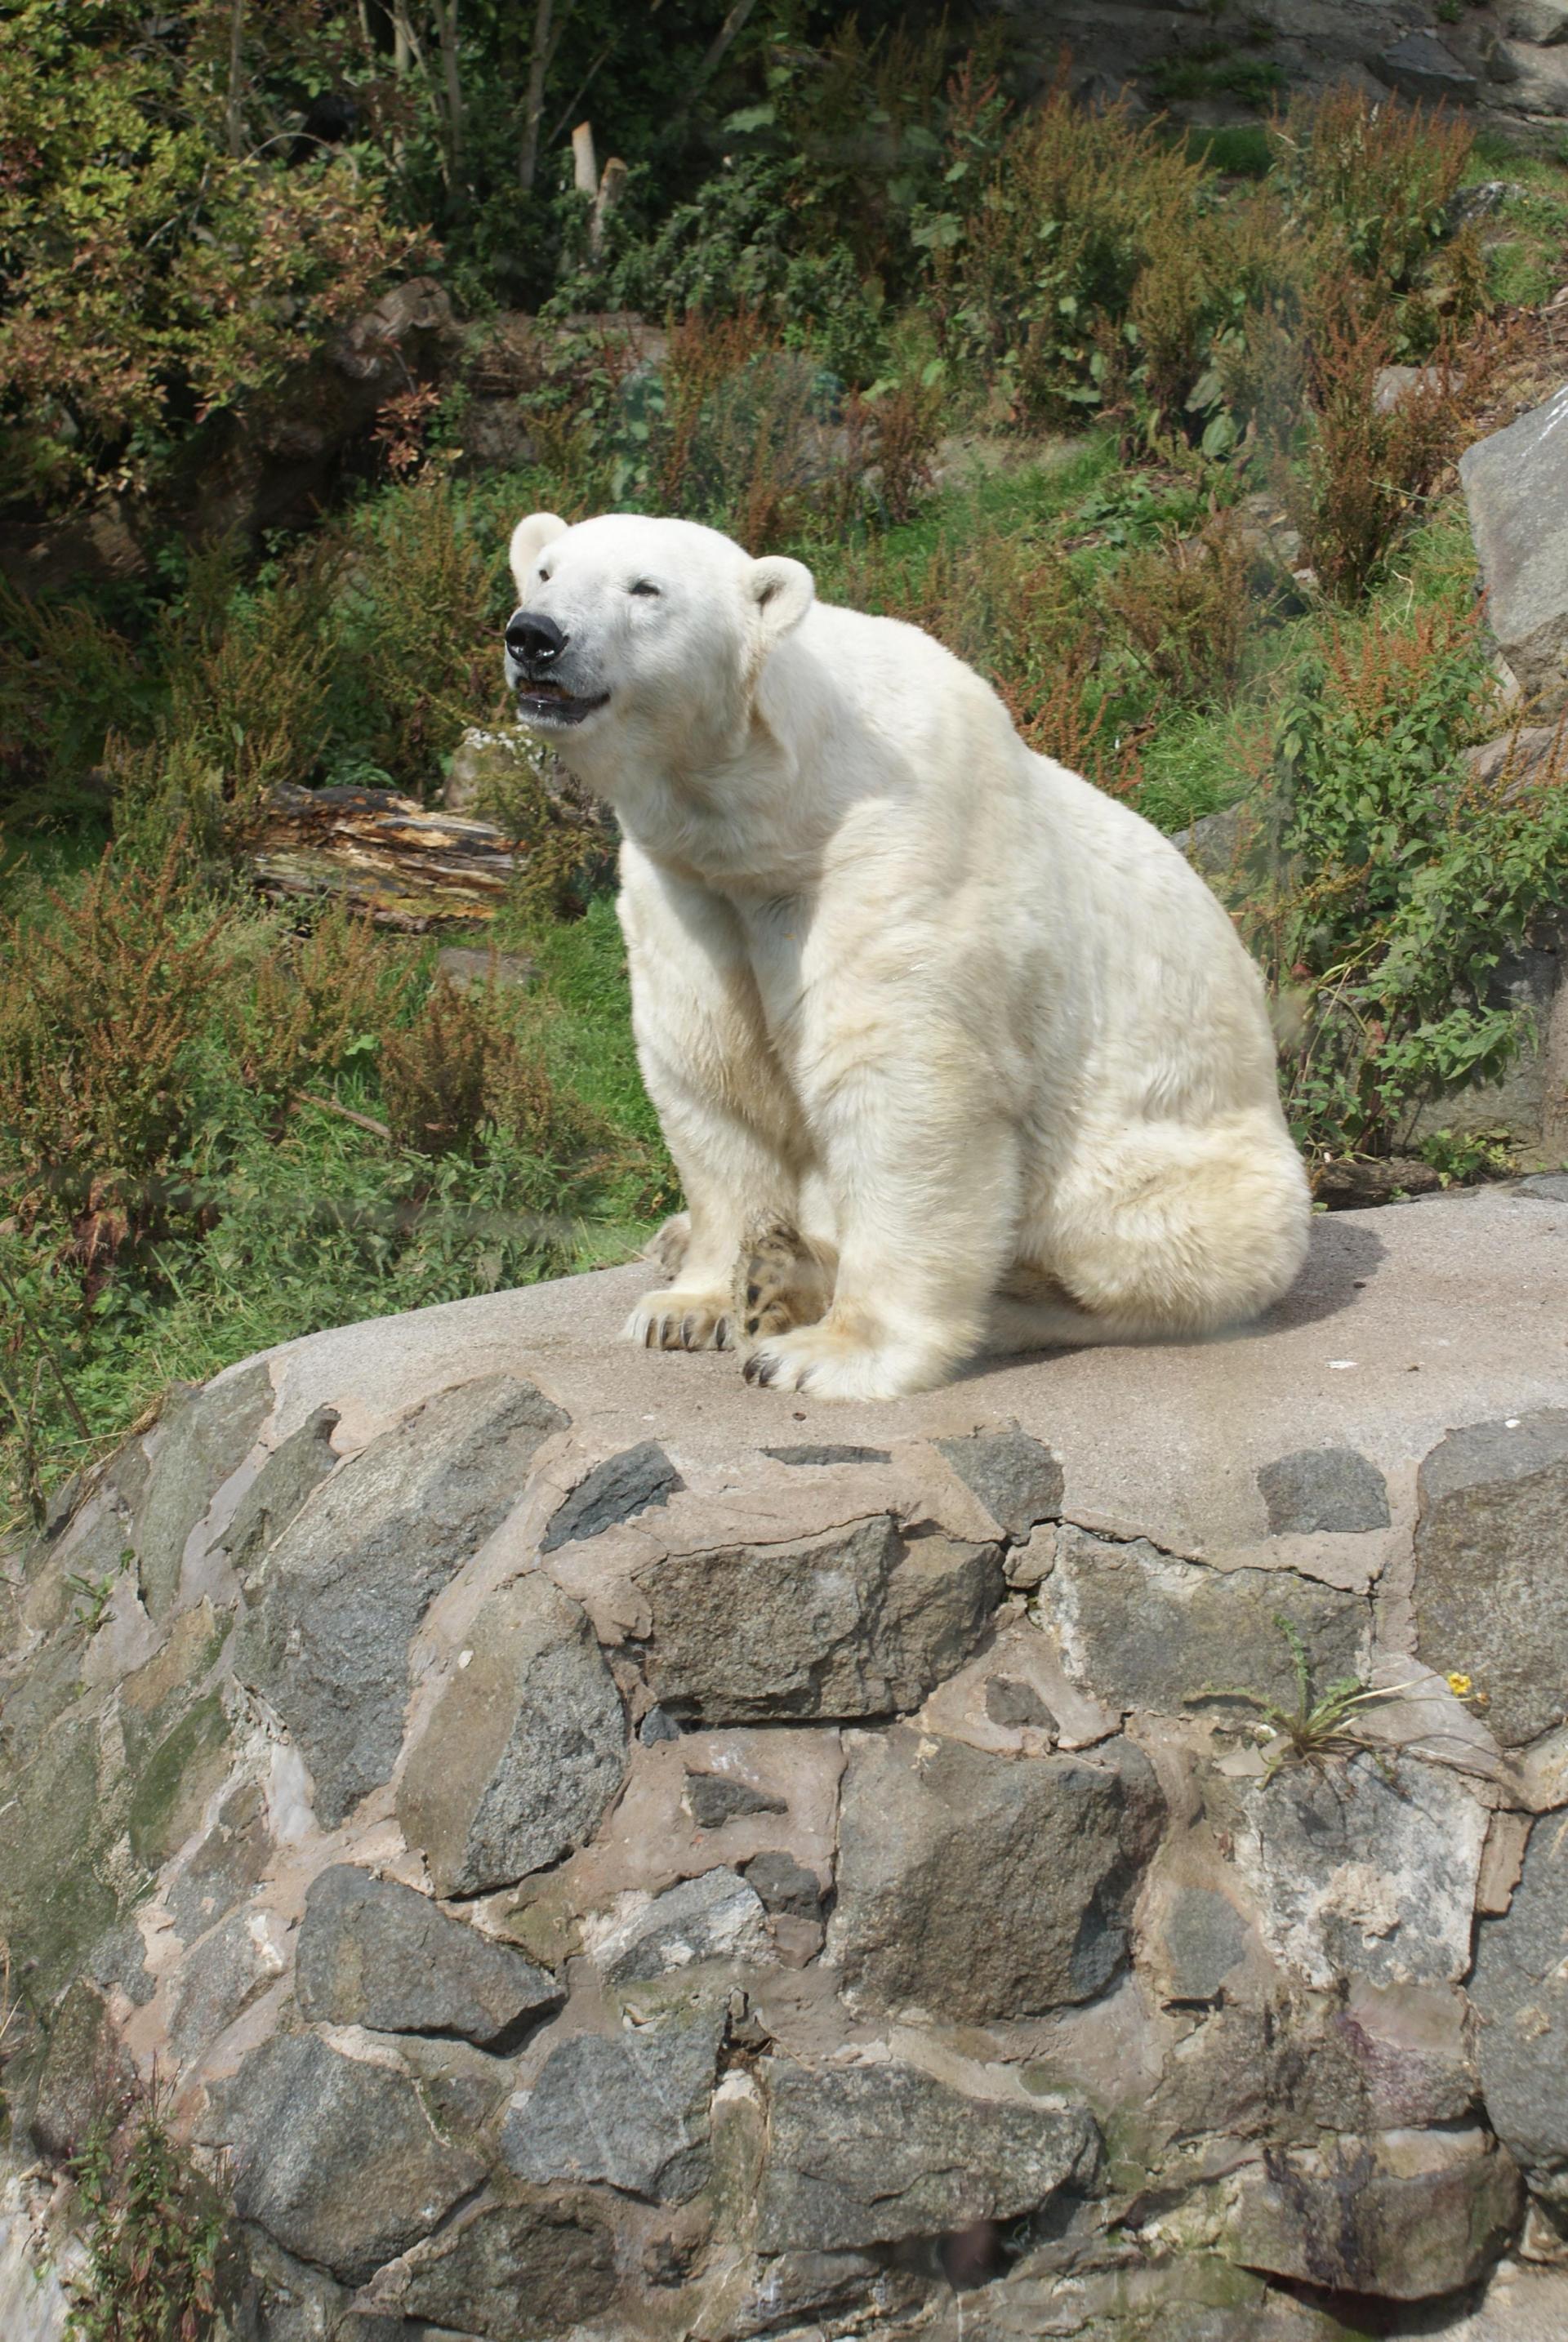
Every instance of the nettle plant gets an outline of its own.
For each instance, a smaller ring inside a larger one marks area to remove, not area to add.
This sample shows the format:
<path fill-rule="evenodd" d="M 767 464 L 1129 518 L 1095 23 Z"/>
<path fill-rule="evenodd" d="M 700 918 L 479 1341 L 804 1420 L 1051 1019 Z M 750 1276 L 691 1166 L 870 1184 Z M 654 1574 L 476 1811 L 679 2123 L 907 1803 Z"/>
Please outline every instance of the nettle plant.
<path fill-rule="evenodd" d="M 1299 1137 L 1315 1155 L 1384 1154 L 1398 1148 L 1416 1106 L 1439 1092 L 1503 1073 L 1521 1044 L 1521 1013 L 1492 996 L 1498 966 L 1543 917 L 1568 907 L 1568 794 L 1560 756 L 1522 786 L 1506 771 L 1488 784 L 1466 774 L 1459 752 L 1475 736 L 1485 704 L 1487 660 L 1476 616 L 1433 608 L 1397 624 L 1375 615 L 1355 638 L 1335 632 L 1323 656 L 1305 670 L 1280 729 L 1276 783 L 1277 872 L 1249 921 L 1280 992 L 1300 1006 L 1297 1036 L 1285 1052 L 1286 1102 Z M 1442 1168 L 1462 1176 L 1487 1157 L 1444 1141 Z"/>

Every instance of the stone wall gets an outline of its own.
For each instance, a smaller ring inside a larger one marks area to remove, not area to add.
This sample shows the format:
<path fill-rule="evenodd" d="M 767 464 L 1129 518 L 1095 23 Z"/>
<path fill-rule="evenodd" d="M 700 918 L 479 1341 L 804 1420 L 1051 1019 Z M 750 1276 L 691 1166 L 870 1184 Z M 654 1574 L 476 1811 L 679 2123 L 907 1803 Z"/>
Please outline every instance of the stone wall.
<path fill-rule="evenodd" d="M 1372 2296 L 1384 2333 L 1459 2333 L 1473 2297 L 1541 2318 L 1568 2248 L 1568 1191 L 1550 1182 L 1318 1224 L 1313 1266 L 1292 1301 L 1242 1341 L 1014 1364 L 901 1406 L 833 1409 L 744 1387 L 731 1358 L 666 1358 L 614 1346 L 641 1267 L 313 1337 L 181 1394 L 6 1566 L 0 1642 L 0 1919 L 24 2001 L 0 2230 L 0 2331 L 55 2342 L 78 2250 L 64 2165 L 96 2117 L 134 2113 L 159 2076 L 175 2128 L 232 2207 L 225 2329 L 251 2342 L 867 2335 L 1324 2337 L 1354 2332 Z M 1293 1756 L 1237 1693 L 1294 1708 L 1296 1647 L 1315 1676 L 1382 1686 L 1343 1742 Z"/>

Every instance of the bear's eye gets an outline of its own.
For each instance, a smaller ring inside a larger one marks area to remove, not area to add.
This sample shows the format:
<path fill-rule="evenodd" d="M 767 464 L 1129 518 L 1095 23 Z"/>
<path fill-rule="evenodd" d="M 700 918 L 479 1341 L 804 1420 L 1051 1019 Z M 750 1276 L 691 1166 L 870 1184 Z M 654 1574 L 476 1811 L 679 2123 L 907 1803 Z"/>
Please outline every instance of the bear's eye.
<path fill-rule="evenodd" d="M 661 588 L 648 580 L 642 580 L 634 583 L 629 589 L 630 593 L 634 596 L 659 597 Z"/>
<path fill-rule="evenodd" d="M 538 570 L 538 576 L 541 583 L 549 583 L 550 573 L 541 565 Z"/>

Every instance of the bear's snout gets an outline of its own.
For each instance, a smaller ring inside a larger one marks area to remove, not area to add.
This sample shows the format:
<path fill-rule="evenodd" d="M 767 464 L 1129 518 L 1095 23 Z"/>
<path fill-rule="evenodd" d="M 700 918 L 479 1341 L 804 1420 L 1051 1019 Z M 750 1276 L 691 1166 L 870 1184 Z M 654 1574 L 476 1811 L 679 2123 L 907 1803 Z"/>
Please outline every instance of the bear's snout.
<path fill-rule="evenodd" d="M 504 631 L 504 645 L 515 664 L 531 675 L 547 671 L 565 649 L 569 638 L 554 620 L 544 614 L 518 609 L 509 620 Z"/>

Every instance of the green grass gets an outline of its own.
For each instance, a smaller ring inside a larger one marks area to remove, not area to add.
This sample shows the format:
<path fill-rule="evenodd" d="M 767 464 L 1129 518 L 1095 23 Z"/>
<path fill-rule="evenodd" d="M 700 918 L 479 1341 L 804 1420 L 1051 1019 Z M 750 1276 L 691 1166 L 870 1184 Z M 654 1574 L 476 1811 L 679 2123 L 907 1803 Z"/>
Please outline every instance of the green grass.
<path fill-rule="evenodd" d="M 1263 179 L 1272 166 L 1273 154 L 1266 127 L 1257 122 L 1205 127 L 1192 126 L 1185 132 L 1184 144 L 1189 157 L 1226 176 Z"/>
<path fill-rule="evenodd" d="M 1530 305 L 1544 301 L 1568 278 L 1568 141 L 1556 155 L 1528 150 L 1494 133 L 1482 132 L 1474 141 L 1463 185 L 1474 185 L 1499 179 L 1521 190 L 1480 224 L 1488 255 L 1488 281 L 1493 298 L 1507 305 Z"/>

